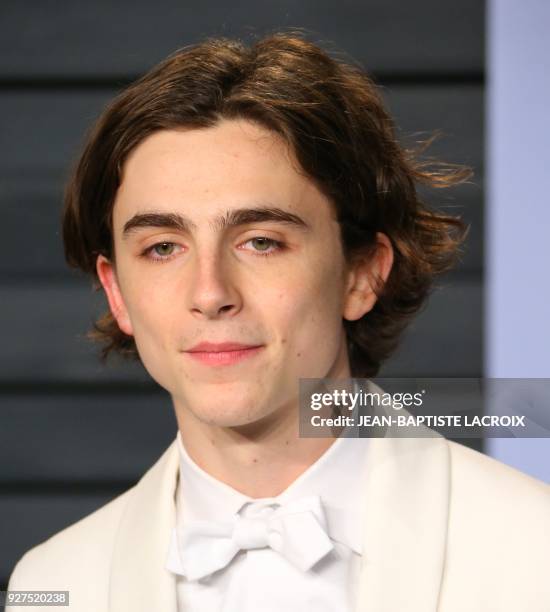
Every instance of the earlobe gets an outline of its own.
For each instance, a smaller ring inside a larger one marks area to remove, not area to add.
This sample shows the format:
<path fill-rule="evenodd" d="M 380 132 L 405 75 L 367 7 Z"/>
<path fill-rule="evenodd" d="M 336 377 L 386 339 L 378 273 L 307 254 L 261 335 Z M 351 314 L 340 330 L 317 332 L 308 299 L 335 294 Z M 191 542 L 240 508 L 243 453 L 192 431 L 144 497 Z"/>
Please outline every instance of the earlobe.
<path fill-rule="evenodd" d="M 376 246 L 374 252 L 364 257 L 357 257 L 354 261 L 348 274 L 348 284 L 344 306 L 343 318 L 350 321 L 358 320 L 373 308 L 377 300 L 377 288 L 384 284 L 389 276 L 393 263 L 393 250 L 390 239 L 384 234 L 379 232 L 376 236 Z"/>
<path fill-rule="evenodd" d="M 119 286 L 114 266 L 104 255 L 98 255 L 96 262 L 96 268 L 97 274 L 105 293 L 112 314 L 122 332 L 128 335 L 133 335 L 133 330 L 123 298 Z"/>

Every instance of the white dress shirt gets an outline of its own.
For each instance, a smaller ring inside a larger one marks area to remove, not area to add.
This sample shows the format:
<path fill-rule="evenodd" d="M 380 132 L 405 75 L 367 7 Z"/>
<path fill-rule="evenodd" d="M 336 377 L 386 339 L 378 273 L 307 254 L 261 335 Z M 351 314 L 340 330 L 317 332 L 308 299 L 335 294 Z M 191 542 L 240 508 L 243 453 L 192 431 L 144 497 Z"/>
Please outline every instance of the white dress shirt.
<path fill-rule="evenodd" d="M 166 567 L 177 575 L 177 599 L 179 612 L 347 612 L 353 610 L 356 599 L 362 549 L 362 521 L 364 501 L 360 486 L 366 465 L 367 439 L 339 437 L 317 461 L 308 468 L 281 494 L 273 498 L 253 499 L 239 492 L 205 472 L 188 456 L 178 431 L 177 440 L 180 458 L 179 480 L 176 495 L 177 523 L 168 553 Z M 330 552 L 308 571 L 301 571 L 288 562 L 281 554 L 268 547 L 240 551 L 226 567 L 201 579 L 190 580 L 185 576 L 180 555 L 186 555 L 178 546 L 177 530 L 195 520 L 222 521 L 236 514 L 261 509 L 265 504 L 274 502 L 282 504 L 313 495 L 320 496 L 327 523 L 327 533 L 334 547 Z"/>

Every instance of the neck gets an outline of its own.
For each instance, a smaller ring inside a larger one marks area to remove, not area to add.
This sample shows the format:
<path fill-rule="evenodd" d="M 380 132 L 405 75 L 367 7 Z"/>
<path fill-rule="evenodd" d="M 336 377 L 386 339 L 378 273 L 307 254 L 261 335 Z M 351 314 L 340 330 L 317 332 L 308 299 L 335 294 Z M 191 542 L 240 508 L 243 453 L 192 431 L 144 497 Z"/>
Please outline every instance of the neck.
<path fill-rule="evenodd" d="M 185 428 L 180 427 L 180 434 L 187 452 L 193 461 L 213 477 L 252 498 L 274 497 L 280 494 L 325 452 L 334 442 L 334 438 L 301 438 L 296 435 L 297 423 L 295 419 L 290 423 L 278 423 L 276 427 L 277 431 L 259 433 L 255 436 L 248 427 L 232 428 L 218 428 L 195 422 L 196 427 L 190 427 L 190 418 L 185 418 Z"/>
<path fill-rule="evenodd" d="M 332 437 L 316 438 L 298 437 L 298 408 L 297 401 L 283 409 L 276 410 L 261 421 L 238 427 L 223 427 L 205 423 L 197 418 L 174 398 L 174 404 L 181 437 L 188 454 L 196 464 L 213 477 L 252 498 L 275 497 L 281 493 L 323 454 L 336 440 Z M 350 372 L 346 354 L 344 361 L 326 375 L 330 378 L 349 378 Z"/>

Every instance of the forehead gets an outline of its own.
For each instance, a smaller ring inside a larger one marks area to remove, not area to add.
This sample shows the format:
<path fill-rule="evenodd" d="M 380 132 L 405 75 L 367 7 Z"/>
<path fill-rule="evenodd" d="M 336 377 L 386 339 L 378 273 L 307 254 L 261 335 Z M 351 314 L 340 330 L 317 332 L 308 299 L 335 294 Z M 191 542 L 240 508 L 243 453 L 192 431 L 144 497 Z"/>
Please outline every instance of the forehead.
<path fill-rule="evenodd" d="M 136 147 L 125 162 L 113 213 L 115 227 L 137 212 L 152 209 L 169 212 L 182 211 L 200 221 L 202 217 L 209 218 L 222 214 L 232 208 L 265 203 L 316 215 L 323 209 L 330 214 L 328 201 L 311 179 L 305 176 L 292 152 L 281 136 L 246 120 L 224 120 L 212 127 L 201 129 L 165 130 L 154 133 Z"/>

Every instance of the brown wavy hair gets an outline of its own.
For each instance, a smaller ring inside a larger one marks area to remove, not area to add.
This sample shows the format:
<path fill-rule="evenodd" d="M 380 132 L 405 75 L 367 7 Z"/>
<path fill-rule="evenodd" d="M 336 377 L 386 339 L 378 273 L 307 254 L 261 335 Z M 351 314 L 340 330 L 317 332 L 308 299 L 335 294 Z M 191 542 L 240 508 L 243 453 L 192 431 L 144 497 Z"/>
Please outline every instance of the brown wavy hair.
<path fill-rule="evenodd" d="M 177 51 L 119 94 L 104 111 L 88 135 L 85 147 L 66 189 L 63 219 L 63 236 L 67 263 L 94 276 L 99 289 L 95 262 L 99 253 L 113 260 L 112 211 L 125 159 L 145 138 L 156 131 L 181 127 L 200 129 L 215 125 L 222 118 L 250 119 L 282 136 L 291 148 L 304 171 L 333 203 L 340 226 L 343 251 L 348 259 L 372 249 L 377 231 L 387 234 L 394 249 L 394 264 L 386 284 L 378 283 L 375 307 L 358 321 L 344 321 L 352 375 L 363 377 L 376 376 L 383 361 L 391 354 L 408 322 L 426 301 L 436 275 L 452 267 L 467 230 L 460 218 L 439 213 L 422 204 L 416 191 L 419 184 L 442 188 L 462 182 L 471 174 L 468 168 L 428 163 L 397 142 L 394 124 L 382 101 L 378 88 L 359 66 L 332 57 L 300 34 L 280 33 L 261 39 L 251 46 L 229 39 L 212 39 Z M 102 358 L 114 351 L 140 359 L 133 338 L 123 333 L 109 311 L 96 322 L 89 336 L 103 343 Z"/>

